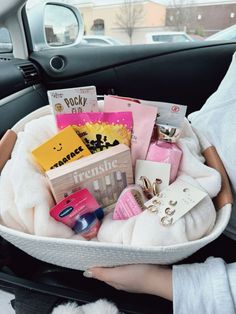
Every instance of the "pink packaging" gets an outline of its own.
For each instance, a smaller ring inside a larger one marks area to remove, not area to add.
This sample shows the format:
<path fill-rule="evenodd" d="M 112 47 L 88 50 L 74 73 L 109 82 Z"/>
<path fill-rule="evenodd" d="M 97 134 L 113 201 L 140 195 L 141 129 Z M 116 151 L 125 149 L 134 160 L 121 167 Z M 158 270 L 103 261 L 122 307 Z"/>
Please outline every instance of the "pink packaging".
<path fill-rule="evenodd" d="M 133 130 L 131 142 L 131 151 L 133 167 L 135 165 L 136 159 L 145 159 L 156 119 L 157 113 L 158 112 L 157 107 L 151 106 L 147 104 L 143 100 L 143 103 L 138 103 L 138 100 L 134 100 L 120 97 L 112 96 L 104 96 L 104 112 L 117 111 L 115 112 L 123 111 L 127 111 L 132 112 L 133 116 Z"/>
<path fill-rule="evenodd" d="M 116 145 L 120 144 L 124 144 L 130 147 L 131 143 L 131 134 L 133 126 L 133 119 L 132 112 L 81 112 L 83 113 L 68 114 L 64 114 L 56 115 L 57 126 L 61 130 L 69 125 L 73 125 L 77 133 L 91 152 L 95 153 Z"/>
<path fill-rule="evenodd" d="M 71 228 L 77 233 L 81 234 L 84 238 L 89 239 L 93 238 L 96 236 L 100 226 L 100 221 L 103 217 L 103 210 L 99 206 L 97 202 L 90 193 L 87 189 L 82 189 L 70 195 L 65 198 L 60 202 L 50 209 L 50 215 L 56 220 L 61 222 L 65 224 Z"/>
<path fill-rule="evenodd" d="M 131 185 L 126 188 L 123 191 L 119 197 L 119 198 L 116 204 L 113 214 L 113 219 L 116 220 L 125 220 L 133 216 L 140 214 L 145 208 L 144 203 L 146 200 L 143 193 L 142 188 L 137 185 Z"/>
<path fill-rule="evenodd" d="M 182 151 L 176 144 L 167 142 L 157 141 L 156 142 L 152 142 L 149 147 L 148 152 L 146 158 L 146 160 L 166 163 L 170 163 L 171 164 L 170 183 L 172 183 L 176 178 L 178 170 L 182 155 Z"/>

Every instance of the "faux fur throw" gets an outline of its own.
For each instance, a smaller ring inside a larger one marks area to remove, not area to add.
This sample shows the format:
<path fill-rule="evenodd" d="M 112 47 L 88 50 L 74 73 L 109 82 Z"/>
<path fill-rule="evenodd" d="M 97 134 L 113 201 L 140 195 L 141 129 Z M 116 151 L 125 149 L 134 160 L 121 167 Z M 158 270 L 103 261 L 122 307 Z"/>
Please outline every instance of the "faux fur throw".
<path fill-rule="evenodd" d="M 118 314 L 119 312 L 115 305 L 113 303 L 109 302 L 106 300 L 101 299 L 97 301 L 92 303 L 90 303 L 85 305 L 79 306 L 74 302 L 60 305 L 55 308 L 54 309 L 51 314 Z"/>

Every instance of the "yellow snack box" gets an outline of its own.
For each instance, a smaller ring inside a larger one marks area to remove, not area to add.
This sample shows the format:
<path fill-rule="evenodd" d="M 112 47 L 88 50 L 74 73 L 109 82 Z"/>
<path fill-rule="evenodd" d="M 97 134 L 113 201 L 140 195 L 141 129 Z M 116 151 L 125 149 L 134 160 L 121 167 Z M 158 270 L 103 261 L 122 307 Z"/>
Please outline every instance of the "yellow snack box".
<path fill-rule="evenodd" d="M 91 155 L 89 150 L 80 138 L 75 131 L 72 126 L 68 126 L 57 134 L 33 150 L 32 153 L 35 159 L 41 166 L 45 171 L 55 168 L 59 167 L 65 164 L 79 159 L 86 156 Z"/>

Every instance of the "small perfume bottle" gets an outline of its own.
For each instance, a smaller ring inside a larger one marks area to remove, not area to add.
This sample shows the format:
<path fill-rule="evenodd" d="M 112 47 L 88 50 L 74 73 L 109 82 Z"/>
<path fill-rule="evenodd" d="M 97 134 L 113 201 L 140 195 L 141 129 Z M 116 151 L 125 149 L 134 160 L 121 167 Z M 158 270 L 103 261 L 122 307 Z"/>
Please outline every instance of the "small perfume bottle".
<path fill-rule="evenodd" d="M 106 175 L 108 176 L 105 176 L 106 193 L 108 200 L 108 204 L 106 205 L 109 205 L 115 202 L 113 192 L 111 179 L 110 175 Z"/>
<path fill-rule="evenodd" d="M 73 180 L 74 180 L 74 184 L 78 184 L 79 183 L 78 179 L 78 175 L 76 171 L 75 170 L 72 174 Z"/>
<path fill-rule="evenodd" d="M 121 171 L 116 171 L 115 176 L 116 181 L 115 185 L 118 195 L 120 195 L 123 190 L 124 190 L 125 186 Z"/>
<path fill-rule="evenodd" d="M 95 198 L 99 204 L 100 206 L 101 202 L 102 196 L 98 180 L 95 180 L 93 183 L 93 189 L 94 193 L 93 194 Z"/>

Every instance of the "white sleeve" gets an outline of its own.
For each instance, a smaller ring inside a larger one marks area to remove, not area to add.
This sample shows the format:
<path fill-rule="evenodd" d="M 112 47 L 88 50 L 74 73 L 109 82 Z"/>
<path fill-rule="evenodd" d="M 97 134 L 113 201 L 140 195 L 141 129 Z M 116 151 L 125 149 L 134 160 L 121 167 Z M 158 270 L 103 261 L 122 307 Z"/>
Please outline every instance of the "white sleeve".
<path fill-rule="evenodd" d="M 173 266 L 173 304 L 174 314 L 214 314 L 236 314 L 236 263 L 227 264 L 220 258 L 209 257 L 204 263 L 197 264 Z"/>

